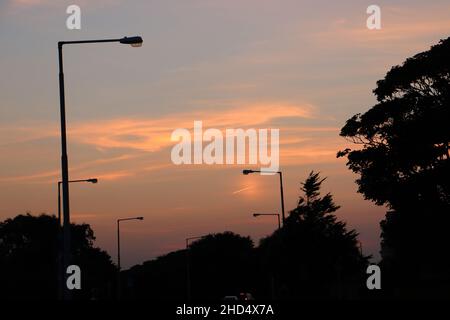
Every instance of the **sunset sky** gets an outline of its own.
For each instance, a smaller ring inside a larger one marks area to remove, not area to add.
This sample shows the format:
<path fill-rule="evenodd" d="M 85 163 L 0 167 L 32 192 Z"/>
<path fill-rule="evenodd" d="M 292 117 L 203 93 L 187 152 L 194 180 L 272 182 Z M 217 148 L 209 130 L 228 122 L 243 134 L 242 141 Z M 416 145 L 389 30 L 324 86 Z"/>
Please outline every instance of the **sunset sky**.
<path fill-rule="evenodd" d="M 356 192 L 355 176 L 346 168 L 344 159 L 336 159 L 336 151 L 353 146 L 338 135 L 346 120 L 354 114 L 368 110 L 375 102 L 372 92 L 376 84 L 392 66 L 450 36 L 450 1 L 376 1 L 382 11 L 382 30 L 366 29 L 366 9 L 373 1 L 228 0 L 140 1 L 132 0 L 62 1 L 40 0 L 0 0 L 0 221 L 24 212 L 57 214 L 57 182 L 60 178 L 59 103 L 58 91 L 57 41 L 142 35 L 144 46 L 138 49 L 116 44 L 75 45 L 64 47 L 70 179 L 99 178 L 99 184 L 72 184 L 70 189 L 72 221 L 91 223 L 97 237 L 96 244 L 116 257 L 116 218 L 144 215 L 145 221 L 129 221 L 122 225 L 122 261 L 125 268 L 184 246 L 185 238 L 228 230 L 252 237 L 256 243 L 276 228 L 276 221 L 268 217 L 252 218 L 254 212 L 280 212 L 278 176 L 242 175 L 245 165 L 173 165 L 170 158 L 172 131 L 178 128 L 192 129 L 194 120 L 202 120 L 204 128 L 280 128 L 280 161 L 284 179 L 286 210 L 294 209 L 299 195 L 299 184 L 312 169 L 327 177 L 323 192 L 331 192 L 341 208 L 336 214 L 359 232 L 365 253 L 379 257 L 379 223 L 387 209 L 375 206 Z M 65 25 L 69 4 L 78 4 L 82 9 L 81 30 L 68 30 Z"/>

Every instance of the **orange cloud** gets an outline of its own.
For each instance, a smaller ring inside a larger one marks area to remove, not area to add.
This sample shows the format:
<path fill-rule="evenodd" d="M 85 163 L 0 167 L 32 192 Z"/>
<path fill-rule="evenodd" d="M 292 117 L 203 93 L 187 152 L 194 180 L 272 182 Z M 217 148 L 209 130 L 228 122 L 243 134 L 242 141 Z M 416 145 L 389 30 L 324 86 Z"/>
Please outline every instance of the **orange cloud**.
<path fill-rule="evenodd" d="M 70 176 L 75 178 L 93 176 L 106 181 L 121 179 L 156 171 L 172 166 L 169 155 L 164 152 L 174 144 L 170 139 L 172 131 L 178 128 L 192 129 L 194 120 L 203 120 L 205 128 L 217 128 L 223 130 L 227 128 L 280 128 L 281 165 L 286 165 L 317 161 L 323 162 L 334 161 L 334 154 L 339 148 L 338 128 L 326 126 L 321 127 L 313 126 L 295 127 L 283 125 L 283 118 L 310 120 L 319 118 L 314 107 L 308 104 L 302 105 L 287 103 L 236 103 L 234 107 L 217 110 L 208 110 L 165 115 L 158 118 L 130 118 L 70 124 L 68 133 L 69 141 L 82 146 L 90 146 L 96 151 L 93 157 L 99 157 L 89 161 L 75 162 L 70 164 Z M 35 140 L 50 138 L 59 139 L 59 128 L 40 124 L 24 126 L 3 128 L 9 139 L 2 142 L 7 144 L 13 140 L 17 143 L 29 143 Z M 60 177 L 59 169 L 29 175 L 0 178 L 1 182 L 19 182 L 52 183 Z M 214 168 L 224 169 L 223 165 Z"/>
<path fill-rule="evenodd" d="M 17 182 L 28 181 L 26 182 L 33 181 L 42 181 L 43 179 L 48 180 L 49 178 L 53 178 L 52 182 L 56 180 L 61 171 L 57 170 L 53 170 L 51 171 L 42 172 L 30 175 L 19 176 L 7 177 L 0 177 L 0 182 Z"/>
<path fill-rule="evenodd" d="M 297 105 L 285 103 L 264 103 L 260 104 L 243 104 L 233 108 L 220 111 L 212 110 L 175 114 L 164 116 L 158 119 L 116 119 L 98 122 L 92 122 L 76 124 L 69 131 L 69 136 L 79 143 L 91 145 L 101 149 L 116 148 L 125 148 L 153 152 L 172 145 L 170 138 L 172 131 L 178 128 L 192 128 L 194 120 L 202 120 L 205 126 L 222 129 L 229 128 L 242 128 L 266 126 L 270 126 L 270 122 L 278 118 L 313 118 L 314 108 L 310 105 Z"/>

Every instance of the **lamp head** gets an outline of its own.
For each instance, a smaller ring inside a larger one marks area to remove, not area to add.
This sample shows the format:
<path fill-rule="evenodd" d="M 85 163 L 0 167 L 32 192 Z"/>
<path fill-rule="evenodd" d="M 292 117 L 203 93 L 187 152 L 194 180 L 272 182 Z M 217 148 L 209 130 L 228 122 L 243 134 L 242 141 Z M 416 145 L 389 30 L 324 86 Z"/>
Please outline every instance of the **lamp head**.
<path fill-rule="evenodd" d="M 252 171 L 254 170 L 245 169 L 242 171 L 243 175 L 247 175 L 254 172 Z"/>
<path fill-rule="evenodd" d="M 134 36 L 132 37 L 125 37 L 121 39 L 120 38 L 120 43 L 124 44 L 128 44 L 132 46 L 133 47 L 141 47 L 143 43 L 143 39 L 139 36 Z"/>
<path fill-rule="evenodd" d="M 93 184 L 98 183 L 98 179 L 96 178 L 93 178 L 86 180 L 91 183 L 95 183 Z"/>
<path fill-rule="evenodd" d="M 256 213 L 254 213 L 253 216 L 256 217 L 260 216 L 260 214 Z"/>
<path fill-rule="evenodd" d="M 137 217 L 136 219 L 140 220 L 144 220 L 144 217 Z"/>

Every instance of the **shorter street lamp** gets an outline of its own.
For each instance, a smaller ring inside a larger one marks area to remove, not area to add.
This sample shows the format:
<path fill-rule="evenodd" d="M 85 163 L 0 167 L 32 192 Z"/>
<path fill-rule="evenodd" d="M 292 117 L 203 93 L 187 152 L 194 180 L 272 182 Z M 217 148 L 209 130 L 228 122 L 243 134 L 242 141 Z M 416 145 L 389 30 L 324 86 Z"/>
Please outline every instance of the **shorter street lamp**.
<path fill-rule="evenodd" d="M 60 227 L 61 225 L 61 186 L 63 182 L 62 181 L 58 181 L 58 220 Z M 87 182 L 95 184 L 98 183 L 98 179 L 96 178 L 91 178 L 89 179 L 70 180 L 68 182 L 70 183 Z"/>
<path fill-rule="evenodd" d="M 253 215 L 255 218 L 259 216 L 277 216 L 278 224 L 278 229 L 282 228 L 281 227 L 280 216 L 280 214 L 276 213 L 254 213 Z"/>
<path fill-rule="evenodd" d="M 285 211 L 284 198 L 283 185 L 282 172 L 280 171 L 265 171 L 257 170 L 245 169 L 242 171 L 243 175 L 248 175 L 252 173 L 262 173 L 260 172 L 267 173 L 279 174 L 280 186 L 281 206 L 281 208 L 283 226 L 285 222 Z"/>
<path fill-rule="evenodd" d="M 63 299 L 63 289 L 64 285 L 63 282 L 64 274 L 62 256 L 62 248 L 63 250 L 62 241 L 61 218 L 61 189 L 62 181 L 58 181 L 58 238 L 58 246 L 59 244 L 58 251 L 58 295 L 59 299 Z M 99 182 L 97 178 L 91 178 L 88 179 L 69 180 L 68 183 L 72 183 L 87 182 L 95 184 Z"/>
<path fill-rule="evenodd" d="M 190 266 L 190 256 L 189 251 L 190 251 L 189 247 L 189 243 L 192 239 L 193 240 L 204 238 L 204 236 L 198 236 L 194 237 L 190 237 L 185 239 L 186 247 L 186 266 L 187 276 L 186 281 L 187 281 L 186 285 L 187 295 L 187 301 L 190 301 L 191 299 L 191 285 Z"/>
<path fill-rule="evenodd" d="M 278 222 L 278 229 L 279 231 L 281 227 L 280 222 L 280 214 L 276 213 L 254 213 L 253 215 L 255 218 L 261 216 L 277 216 Z M 275 280 L 273 274 L 271 274 L 271 279 L 270 283 L 271 287 L 271 291 L 272 299 L 275 299 L 275 285 L 276 287 Z"/>
<path fill-rule="evenodd" d="M 144 218 L 140 216 L 141 217 L 137 217 L 123 218 L 117 220 L 117 251 L 118 271 L 118 276 L 117 281 L 118 279 L 117 288 L 117 298 L 120 299 L 121 290 L 120 275 L 121 268 L 120 253 L 120 222 L 124 221 L 135 220 L 141 220 L 141 222 Z"/>

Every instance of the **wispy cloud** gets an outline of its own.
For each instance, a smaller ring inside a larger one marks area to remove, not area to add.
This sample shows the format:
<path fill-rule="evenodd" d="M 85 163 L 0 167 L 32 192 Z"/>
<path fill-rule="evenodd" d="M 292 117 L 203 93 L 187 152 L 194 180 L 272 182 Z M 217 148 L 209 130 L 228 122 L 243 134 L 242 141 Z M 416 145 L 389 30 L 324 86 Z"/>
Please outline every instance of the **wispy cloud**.
<path fill-rule="evenodd" d="M 93 174 L 101 180 L 116 180 L 161 170 L 172 165 L 168 151 L 174 143 L 170 138 L 172 131 L 178 128 L 192 129 L 194 120 L 202 120 L 205 128 L 216 128 L 223 130 L 230 128 L 281 128 L 281 157 L 285 164 L 297 163 L 307 158 L 318 160 L 330 155 L 328 160 L 333 159 L 332 155 L 336 150 L 336 140 L 318 139 L 319 136 L 337 135 L 337 128 L 326 126 L 295 126 L 283 124 L 287 118 L 291 122 L 296 120 L 309 121 L 320 117 L 313 105 L 276 102 L 254 103 L 235 103 L 231 107 L 220 110 L 209 109 L 195 111 L 191 113 L 178 113 L 161 116 L 157 118 L 122 118 L 93 122 L 82 122 L 71 124 L 68 134 L 72 143 L 98 150 L 93 160 L 71 163 L 71 176 L 89 176 Z M 38 124 L 30 126 L 10 126 L 1 130 L 8 133 L 9 138 L 2 143 L 14 141 L 15 144 L 26 144 L 32 147 L 34 142 L 44 139 L 59 139 L 59 132 L 56 126 Z M 4 177 L 0 178 L 4 182 L 34 182 L 47 183 L 54 182 L 59 176 L 59 168 L 28 175 Z"/>
<path fill-rule="evenodd" d="M 280 118 L 312 118 L 314 108 L 309 105 L 298 105 L 282 103 L 256 103 L 223 110 L 212 110 L 196 111 L 189 113 L 179 113 L 152 119 L 115 119 L 101 122 L 81 123 L 76 125 L 70 130 L 70 134 L 77 142 L 92 145 L 98 148 L 127 148 L 153 152 L 172 144 L 170 137 L 172 131 L 178 128 L 192 128 L 194 120 L 202 120 L 205 126 L 222 129 L 229 128 L 245 128 L 261 126 L 269 126 L 271 121 Z"/>
<path fill-rule="evenodd" d="M 242 188 L 231 193 L 234 195 L 242 192 L 253 188 L 253 186 L 249 186 Z"/>
<path fill-rule="evenodd" d="M 120 148 L 125 148 L 151 152 L 159 150 L 172 144 L 170 137 L 172 131 L 178 128 L 192 128 L 194 120 L 202 120 L 206 126 L 222 129 L 229 128 L 245 128 L 270 125 L 271 121 L 281 118 L 298 118 L 311 119 L 315 117 L 315 108 L 309 104 L 297 104 L 280 102 L 248 103 L 239 102 L 231 103 L 234 107 L 225 107 L 219 110 L 199 110 L 188 113 L 176 113 L 162 116 L 158 118 L 119 118 L 101 121 L 86 121 L 71 124 L 68 134 L 71 140 L 81 144 L 92 145 L 99 149 Z M 59 130 L 57 125 L 37 123 L 17 124 L 0 127 L 0 145 L 15 144 L 55 137 L 59 137 Z"/>
<path fill-rule="evenodd" d="M 415 50 L 415 47 L 423 45 L 425 39 L 437 42 L 433 38 L 445 37 L 450 35 L 450 21 L 447 14 L 450 10 L 450 5 L 435 6 L 427 4 L 427 8 L 423 10 L 417 10 L 417 7 L 402 6 L 402 7 L 388 5 L 382 6 L 382 17 L 381 15 L 382 26 L 380 30 L 369 30 L 366 26 L 364 20 L 360 19 L 353 20 L 338 18 L 330 22 L 326 28 L 322 28 L 310 34 L 310 39 L 317 48 L 323 46 L 330 47 L 351 45 L 354 50 L 361 48 L 383 49 L 388 43 L 390 46 L 390 50 L 401 48 Z"/>

